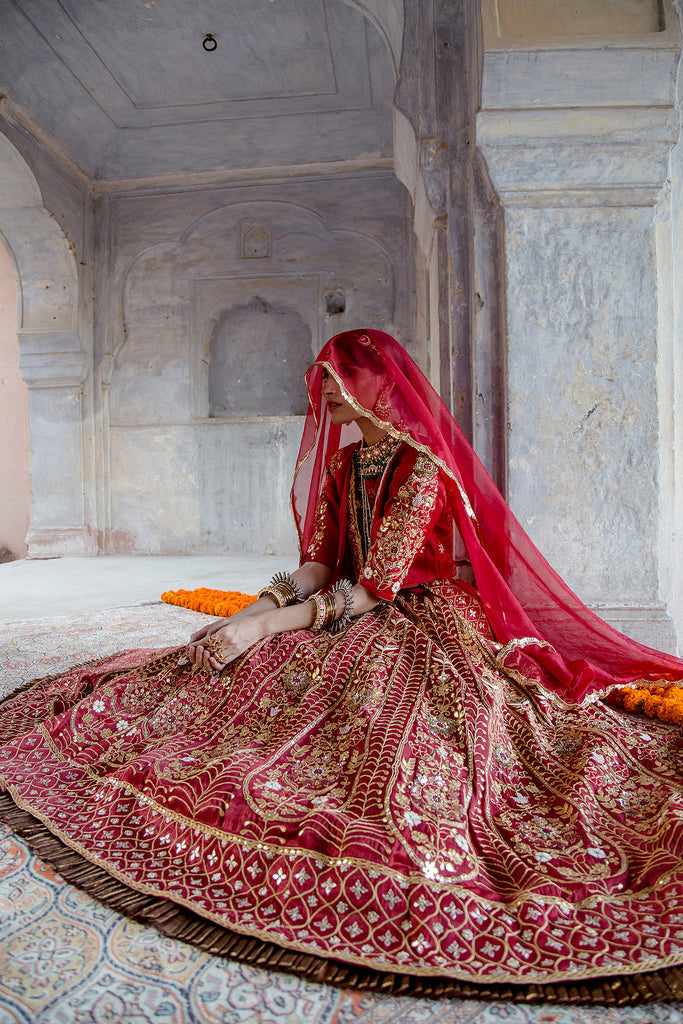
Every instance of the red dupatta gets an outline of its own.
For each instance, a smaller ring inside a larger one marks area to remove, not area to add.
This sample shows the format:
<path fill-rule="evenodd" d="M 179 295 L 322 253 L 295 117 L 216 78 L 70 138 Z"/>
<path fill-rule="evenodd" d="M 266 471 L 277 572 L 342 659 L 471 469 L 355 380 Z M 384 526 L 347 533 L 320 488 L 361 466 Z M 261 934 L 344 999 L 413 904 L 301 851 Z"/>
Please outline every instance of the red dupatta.
<path fill-rule="evenodd" d="M 292 490 L 292 507 L 303 554 L 311 538 L 315 509 L 329 459 L 336 450 L 361 436 L 357 425 L 334 426 L 321 395 L 323 369 L 327 369 L 338 382 L 346 400 L 376 424 L 418 450 L 429 453 L 443 471 L 451 509 L 463 545 L 461 553 L 471 562 L 478 590 L 501 650 L 497 656 L 501 667 L 537 681 L 561 694 L 567 701 L 580 702 L 589 694 L 637 680 L 683 680 L 683 661 L 648 648 L 622 635 L 589 610 L 560 578 L 525 533 L 440 397 L 399 343 L 387 333 L 374 330 L 356 330 L 337 335 L 326 344 L 306 376 L 309 404 Z"/>

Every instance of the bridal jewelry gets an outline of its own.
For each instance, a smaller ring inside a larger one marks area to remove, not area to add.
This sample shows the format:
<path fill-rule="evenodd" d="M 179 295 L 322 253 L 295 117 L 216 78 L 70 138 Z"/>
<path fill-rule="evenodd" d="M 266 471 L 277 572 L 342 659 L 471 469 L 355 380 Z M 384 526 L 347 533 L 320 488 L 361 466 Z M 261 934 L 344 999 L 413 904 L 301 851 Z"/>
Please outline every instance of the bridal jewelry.
<path fill-rule="evenodd" d="M 336 613 L 336 609 L 334 591 L 330 592 L 319 592 L 311 596 L 309 599 L 315 606 L 316 610 L 316 616 L 310 628 L 312 631 L 319 632 L 330 627 L 333 624 Z"/>
<path fill-rule="evenodd" d="M 361 445 L 354 454 L 360 476 L 364 479 L 374 479 L 381 476 L 399 445 L 401 441 L 388 434 L 378 442 L 372 445 Z"/>
<path fill-rule="evenodd" d="M 257 599 L 263 596 L 268 596 L 273 598 L 279 608 L 295 604 L 300 603 L 304 600 L 303 593 L 299 584 L 290 573 L 279 572 L 273 576 L 268 586 L 263 588 L 258 592 Z"/>
<path fill-rule="evenodd" d="M 215 660 L 221 663 L 225 663 L 225 650 L 220 640 L 213 634 L 202 644 L 205 648 Z"/>
<path fill-rule="evenodd" d="M 354 598 L 351 581 L 346 578 L 339 581 L 333 589 L 331 593 L 334 607 L 334 596 L 337 592 L 341 592 L 344 597 L 344 606 L 342 614 L 338 620 L 333 622 L 330 628 L 330 632 L 335 634 L 341 631 L 347 627 L 352 617 L 354 605 Z"/>

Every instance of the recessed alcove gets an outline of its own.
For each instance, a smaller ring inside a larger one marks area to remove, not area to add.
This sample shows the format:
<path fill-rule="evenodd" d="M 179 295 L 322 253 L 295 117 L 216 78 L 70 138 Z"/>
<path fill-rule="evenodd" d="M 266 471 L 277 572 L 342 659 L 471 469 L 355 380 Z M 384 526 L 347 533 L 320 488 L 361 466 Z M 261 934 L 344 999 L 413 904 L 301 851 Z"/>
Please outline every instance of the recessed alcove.
<path fill-rule="evenodd" d="M 311 329 L 298 312 L 281 304 L 274 304 L 259 296 L 254 296 L 244 305 L 235 307 L 221 314 L 211 339 L 208 375 L 209 417 L 304 415 L 307 405 L 303 376 L 311 361 Z"/>

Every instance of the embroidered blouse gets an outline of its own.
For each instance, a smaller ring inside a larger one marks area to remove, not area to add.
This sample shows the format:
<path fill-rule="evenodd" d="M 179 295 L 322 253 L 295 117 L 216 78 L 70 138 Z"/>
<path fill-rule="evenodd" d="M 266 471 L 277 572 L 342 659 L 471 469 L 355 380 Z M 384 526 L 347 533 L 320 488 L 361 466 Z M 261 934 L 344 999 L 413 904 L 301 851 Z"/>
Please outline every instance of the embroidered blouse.
<path fill-rule="evenodd" d="M 363 552 L 363 517 L 358 494 L 367 481 L 355 482 L 354 454 L 359 445 L 351 444 L 337 451 L 331 459 L 316 510 L 315 523 L 311 541 L 302 561 L 316 561 L 333 568 L 335 579 L 345 574 L 360 583 L 375 597 L 391 601 L 399 590 L 455 575 L 456 567 L 452 557 L 453 543 L 453 521 L 447 510 L 446 490 L 438 467 L 430 458 L 406 444 L 399 445 L 377 487 L 369 487 L 369 501 L 375 500 L 367 556 Z"/>

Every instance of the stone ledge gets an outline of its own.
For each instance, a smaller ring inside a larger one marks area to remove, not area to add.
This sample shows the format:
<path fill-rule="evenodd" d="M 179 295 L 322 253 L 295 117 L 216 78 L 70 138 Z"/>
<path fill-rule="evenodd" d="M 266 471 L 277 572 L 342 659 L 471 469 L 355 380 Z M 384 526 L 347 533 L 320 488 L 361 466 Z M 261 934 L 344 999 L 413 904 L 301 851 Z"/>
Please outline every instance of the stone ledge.
<path fill-rule="evenodd" d="M 677 654 L 677 640 L 675 624 L 663 603 L 631 605 L 602 604 L 589 606 L 592 611 L 611 626 L 628 637 L 653 649 L 671 654 Z"/>

